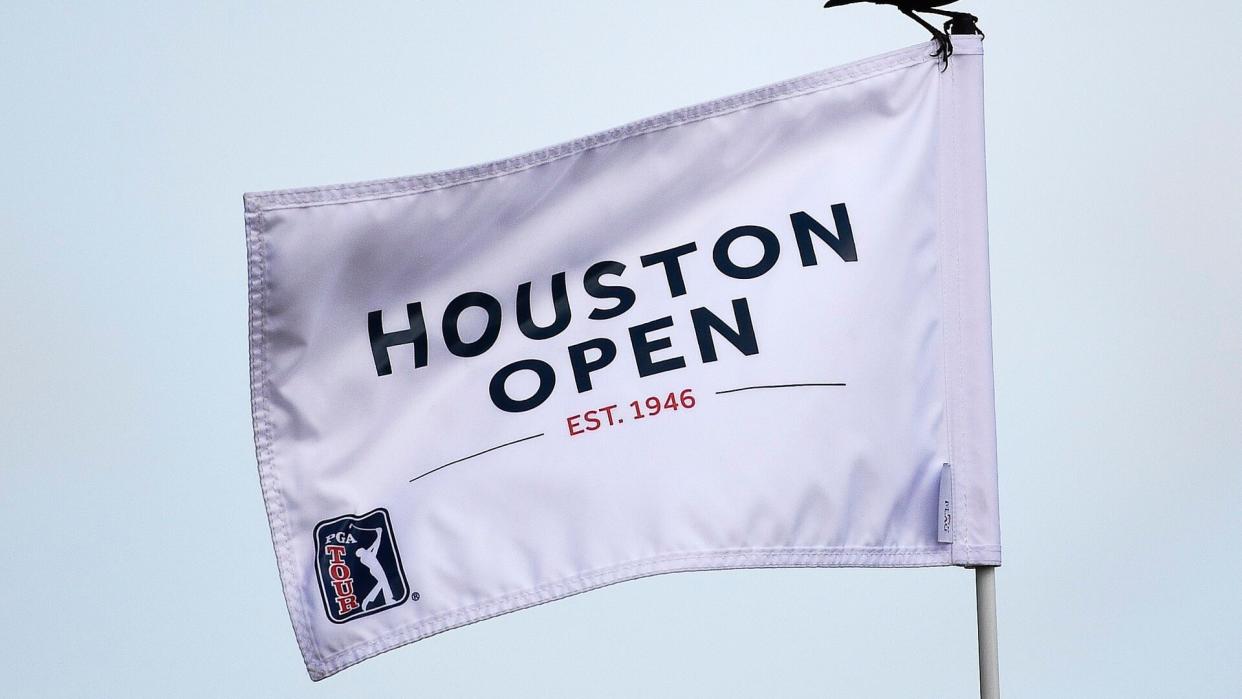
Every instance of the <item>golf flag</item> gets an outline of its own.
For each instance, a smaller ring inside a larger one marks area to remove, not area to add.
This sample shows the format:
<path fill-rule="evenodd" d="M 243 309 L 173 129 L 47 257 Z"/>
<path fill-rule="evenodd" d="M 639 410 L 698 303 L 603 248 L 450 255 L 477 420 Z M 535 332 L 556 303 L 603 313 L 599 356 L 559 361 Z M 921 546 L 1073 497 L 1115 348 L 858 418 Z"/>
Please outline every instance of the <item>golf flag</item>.
<path fill-rule="evenodd" d="M 666 572 L 768 567 L 997 565 L 1000 561 L 990 329 L 980 40 L 958 35 L 946 70 L 928 43 L 666 114 L 517 157 L 453 171 L 363 183 L 245 195 L 249 277 L 252 408 L 260 478 L 287 606 L 311 678 L 320 679 L 386 650 L 465 624 L 625 580 Z"/>

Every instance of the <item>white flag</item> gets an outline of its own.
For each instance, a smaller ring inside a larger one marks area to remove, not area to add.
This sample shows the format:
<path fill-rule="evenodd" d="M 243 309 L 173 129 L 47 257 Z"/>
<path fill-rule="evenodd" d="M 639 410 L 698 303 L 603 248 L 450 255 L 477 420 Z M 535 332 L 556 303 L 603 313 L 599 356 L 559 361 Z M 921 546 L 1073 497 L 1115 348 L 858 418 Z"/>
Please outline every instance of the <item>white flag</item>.
<path fill-rule="evenodd" d="M 990 331 L 980 42 L 975 37 L 954 37 L 956 51 L 944 72 L 929 43 L 645 120 L 534 153 L 461 170 L 366 183 L 246 195 L 253 413 L 261 482 L 292 625 L 312 679 L 323 678 L 382 651 L 475 621 L 616 582 L 664 572 L 752 567 L 994 565 L 1000 562 Z"/>

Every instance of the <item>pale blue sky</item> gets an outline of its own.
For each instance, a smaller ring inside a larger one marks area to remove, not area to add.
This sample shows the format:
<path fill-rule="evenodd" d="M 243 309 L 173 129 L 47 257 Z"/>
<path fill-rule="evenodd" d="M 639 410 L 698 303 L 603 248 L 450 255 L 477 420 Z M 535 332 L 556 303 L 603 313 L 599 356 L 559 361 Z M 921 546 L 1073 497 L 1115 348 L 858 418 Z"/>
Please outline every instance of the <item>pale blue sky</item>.
<path fill-rule="evenodd" d="M 0 10 L 0 510 L 7 528 L 0 564 L 0 671 L 6 696 L 396 696 L 459 697 L 808 696 L 964 697 L 976 692 L 972 575 L 959 569 L 746 571 L 674 575 L 626 583 L 453 631 L 387 654 L 313 686 L 304 673 L 281 596 L 254 464 L 249 419 L 242 191 L 413 174 L 504 157 L 668 110 L 922 41 L 924 32 L 892 11 L 870 6 L 823 12 L 817 2 L 352 3 L 6 3 Z M 1120 8 L 1115 2 L 972 3 L 987 35 L 987 105 L 997 388 L 1005 565 L 998 574 L 1002 682 L 1007 697 L 1240 696 L 1242 635 L 1242 208 L 1241 3 L 1219 1 Z"/>

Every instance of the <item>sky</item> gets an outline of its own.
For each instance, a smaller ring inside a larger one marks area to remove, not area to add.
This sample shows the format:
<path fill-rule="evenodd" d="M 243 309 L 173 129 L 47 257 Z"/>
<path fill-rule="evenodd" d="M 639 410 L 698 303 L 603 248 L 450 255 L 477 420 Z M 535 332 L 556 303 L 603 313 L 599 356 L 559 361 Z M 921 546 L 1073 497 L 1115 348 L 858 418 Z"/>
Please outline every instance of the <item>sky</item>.
<path fill-rule="evenodd" d="M 6 3 L 0 10 L 0 514 L 5 525 L 0 663 L 6 696 L 370 696 L 484 697 L 781 696 L 963 697 L 976 692 L 973 576 L 963 569 L 735 571 L 669 575 L 629 582 L 466 627 L 390 652 L 315 685 L 306 677 L 283 604 L 255 469 L 249 410 L 242 192 L 423 173 L 506 157 L 641 118 L 923 41 L 926 33 L 894 11 L 867 5 L 824 12 L 815 2 L 524 3 Z M 1091 2 L 989 3 L 961 3 L 980 16 L 985 42 L 993 312 L 1004 563 L 997 576 L 1002 688 L 1007 697 L 1241 696 L 1242 462 L 1242 102 L 1241 3 L 1198 1 L 1169 6 Z"/>

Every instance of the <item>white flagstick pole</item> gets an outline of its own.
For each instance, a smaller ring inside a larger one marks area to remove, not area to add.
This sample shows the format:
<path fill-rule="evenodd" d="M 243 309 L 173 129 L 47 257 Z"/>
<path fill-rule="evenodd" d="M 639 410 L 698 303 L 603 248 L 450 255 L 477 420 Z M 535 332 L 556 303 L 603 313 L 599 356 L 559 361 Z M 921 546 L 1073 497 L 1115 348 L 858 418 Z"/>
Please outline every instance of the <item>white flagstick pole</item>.
<path fill-rule="evenodd" d="M 995 581 L 995 567 L 986 566 L 975 568 L 977 613 L 979 669 L 980 693 L 981 699 L 1000 699 Z"/>

